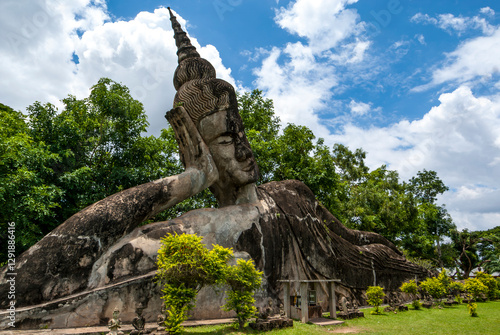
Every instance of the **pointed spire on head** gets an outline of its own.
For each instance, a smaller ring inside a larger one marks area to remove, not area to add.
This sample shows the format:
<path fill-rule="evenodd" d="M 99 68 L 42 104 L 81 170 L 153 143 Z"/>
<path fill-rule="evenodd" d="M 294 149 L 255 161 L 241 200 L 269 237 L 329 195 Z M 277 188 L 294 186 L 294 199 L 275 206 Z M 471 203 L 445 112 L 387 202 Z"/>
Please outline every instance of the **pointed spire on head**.
<path fill-rule="evenodd" d="M 178 64 L 179 64 L 174 74 L 173 80 L 175 89 L 179 90 L 182 85 L 190 81 L 200 79 L 216 79 L 216 73 L 214 67 L 205 59 L 201 58 L 195 47 L 191 43 L 186 33 L 182 29 L 171 9 L 168 7 L 170 18 L 174 32 L 174 37 L 177 46 Z"/>
<path fill-rule="evenodd" d="M 179 64 L 184 60 L 188 58 L 198 57 L 199 58 L 200 56 L 195 47 L 191 44 L 190 40 L 187 35 L 182 29 L 175 16 L 169 7 L 167 7 L 169 11 L 170 15 L 171 24 L 174 31 L 174 38 L 176 42 L 176 45 L 178 49 L 177 53 L 178 57 L 178 62 Z"/>

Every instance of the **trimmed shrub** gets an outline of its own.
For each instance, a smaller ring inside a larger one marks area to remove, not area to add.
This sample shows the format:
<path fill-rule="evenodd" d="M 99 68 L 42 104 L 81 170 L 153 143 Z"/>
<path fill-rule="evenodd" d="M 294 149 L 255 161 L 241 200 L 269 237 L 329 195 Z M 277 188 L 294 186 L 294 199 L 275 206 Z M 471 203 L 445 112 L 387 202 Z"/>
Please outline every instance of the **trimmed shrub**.
<path fill-rule="evenodd" d="M 381 311 L 379 307 L 382 303 L 385 296 L 385 293 L 383 292 L 383 288 L 379 286 L 369 286 L 366 292 L 367 296 L 367 302 L 371 305 L 375 307 L 375 310 L 370 313 L 373 314 L 377 315 L 381 314 Z"/>
<path fill-rule="evenodd" d="M 254 305 L 255 301 L 253 296 L 255 291 L 260 287 L 262 280 L 262 272 L 256 270 L 252 260 L 246 261 L 241 259 L 237 261 L 237 266 L 231 266 L 228 270 L 226 283 L 230 286 L 230 290 L 226 299 L 226 304 L 222 307 L 226 311 L 235 310 L 237 317 L 236 323 L 240 329 L 243 328 L 245 323 L 256 314 L 256 309 Z"/>
<path fill-rule="evenodd" d="M 422 305 L 421 304 L 419 300 L 417 295 L 418 293 L 418 286 L 415 281 L 416 280 L 411 280 L 407 282 L 404 282 L 400 288 L 401 291 L 405 293 L 410 294 L 412 297 L 412 305 L 415 310 L 416 310 L 420 309 Z"/>
<path fill-rule="evenodd" d="M 492 300 L 497 299 L 500 295 L 500 293 L 498 283 L 492 275 L 482 272 L 477 272 L 476 274 L 476 278 L 480 281 L 488 288 L 487 295 L 488 299 Z"/>
<path fill-rule="evenodd" d="M 465 284 L 464 287 L 466 291 L 471 297 L 473 299 L 477 301 L 477 300 L 480 296 L 484 294 L 485 296 L 488 292 L 488 287 L 481 282 L 478 278 L 469 278 L 465 280 Z"/>
<path fill-rule="evenodd" d="M 447 290 L 442 281 L 435 277 L 431 277 L 433 278 L 428 278 L 420 283 L 420 288 L 421 286 L 422 290 L 428 294 L 436 300 L 437 300 L 443 297 L 447 292 Z"/>

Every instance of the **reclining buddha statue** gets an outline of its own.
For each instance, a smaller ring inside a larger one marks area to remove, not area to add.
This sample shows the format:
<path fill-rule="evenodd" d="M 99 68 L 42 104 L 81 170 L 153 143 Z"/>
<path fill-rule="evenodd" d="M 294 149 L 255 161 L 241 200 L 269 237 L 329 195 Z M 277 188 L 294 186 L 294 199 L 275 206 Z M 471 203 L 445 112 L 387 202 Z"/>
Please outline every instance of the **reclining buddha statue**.
<path fill-rule="evenodd" d="M 340 279 L 336 294 L 362 299 L 367 286 L 378 285 L 395 292 L 404 280 L 427 277 L 426 270 L 406 260 L 392 243 L 379 234 L 348 229 L 324 207 L 305 184 L 294 179 L 256 186 L 258 166 L 244 132 L 234 88 L 228 82 L 216 78 L 215 68 L 199 55 L 174 15 L 170 12 L 175 41 L 178 49 L 178 64 L 173 81 L 176 92 L 174 107 L 166 116 L 176 135 L 185 172 L 133 187 L 105 198 L 73 215 L 18 258 L 16 264 L 16 297 L 17 319 L 20 324 L 47 323 L 52 327 L 104 324 L 118 304 L 123 321 L 133 318 L 136 305 L 145 305 L 144 315 L 148 321 L 155 320 L 161 308 L 161 292 L 152 281 L 156 267 L 155 261 L 161 238 L 169 233 L 195 233 L 203 237 L 203 241 L 209 248 L 213 243 L 232 248 L 238 257 L 251 258 L 264 275 L 263 288 L 257 295 L 257 303 L 266 303 L 268 298 L 283 301 L 283 284 L 278 280 L 295 279 L 305 280 Z M 206 189 L 210 189 L 218 202 L 218 208 L 204 208 L 190 211 L 173 220 L 140 225 L 145 221 L 166 209 Z M 193 316 L 197 318 L 219 317 L 225 314 L 217 307 L 224 303 L 221 297 L 213 292 L 201 290 Z M 6 296 L 9 287 L 6 281 L 10 272 L 5 266 L 0 273 L 0 296 Z M 8 302 L 2 299 L 0 307 L 6 310 Z"/>

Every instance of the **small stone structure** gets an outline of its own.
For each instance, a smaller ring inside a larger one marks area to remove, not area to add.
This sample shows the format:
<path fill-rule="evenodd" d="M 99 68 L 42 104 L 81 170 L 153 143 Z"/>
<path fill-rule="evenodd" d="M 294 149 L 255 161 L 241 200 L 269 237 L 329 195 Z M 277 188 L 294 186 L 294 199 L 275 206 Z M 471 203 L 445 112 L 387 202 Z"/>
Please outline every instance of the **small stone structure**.
<path fill-rule="evenodd" d="M 444 303 L 447 306 L 451 306 L 459 304 L 452 295 L 449 295 L 448 294 L 446 302 L 445 300 Z"/>
<path fill-rule="evenodd" d="M 340 279 L 325 279 L 323 280 L 279 280 L 279 282 L 283 283 L 284 309 L 285 314 L 289 317 L 298 318 L 304 323 L 308 322 L 310 318 L 317 318 L 322 317 L 322 308 L 317 302 L 317 294 L 319 291 L 319 284 L 327 284 L 327 299 L 329 307 L 330 315 L 334 320 L 336 317 L 336 308 L 335 283 L 339 283 Z M 291 283 L 298 283 L 300 287 L 300 296 L 295 296 L 296 301 L 293 303 L 291 292 Z M 307 290 L 310 284 L 314 285 L 314 290 Z M 314 294 L 309 294 L 314 291 Z"/>

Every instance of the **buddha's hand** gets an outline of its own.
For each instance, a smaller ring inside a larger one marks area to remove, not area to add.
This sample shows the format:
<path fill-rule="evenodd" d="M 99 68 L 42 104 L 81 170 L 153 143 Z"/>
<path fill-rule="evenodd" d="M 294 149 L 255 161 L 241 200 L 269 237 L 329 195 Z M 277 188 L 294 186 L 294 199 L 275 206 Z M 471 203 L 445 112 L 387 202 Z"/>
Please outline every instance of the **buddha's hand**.
<path fill-rule="evenodd" d="M 181 161 L 187 170 L 193 168 L 199 170 L 204 173 L 204 179 L 203 184 L 207 187 L 211 185 L 218 179 L 219 175 L 214 161 L 208 147 L 202 138 L 199 132 L 184 107 L 180 106 L 167 112 L 166 117 L 174 131 L 177 142 L 179 146 L 180 156 Z"/>

